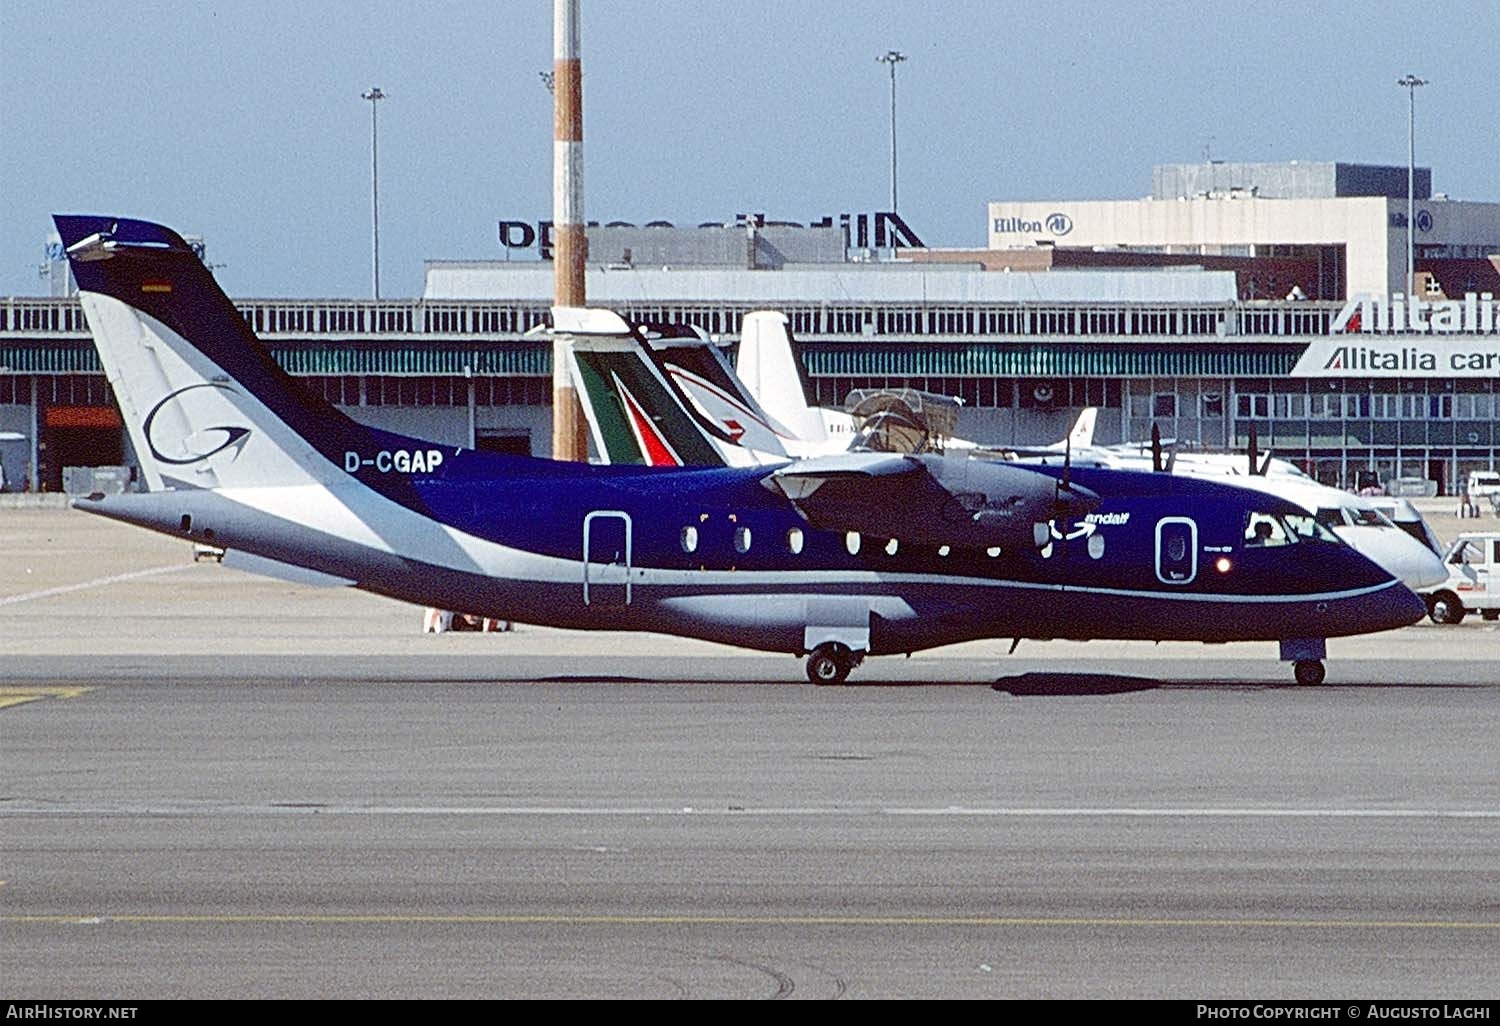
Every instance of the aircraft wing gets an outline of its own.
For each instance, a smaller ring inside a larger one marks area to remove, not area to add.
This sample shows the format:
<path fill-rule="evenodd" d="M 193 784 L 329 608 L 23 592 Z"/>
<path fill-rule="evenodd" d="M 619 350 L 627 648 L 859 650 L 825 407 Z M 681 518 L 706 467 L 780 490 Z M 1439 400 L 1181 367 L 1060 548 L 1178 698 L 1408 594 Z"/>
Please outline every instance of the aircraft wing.
<path fill-rule="evenodd" d="M 920 544 L 992 547 L 1036 544 L 1037 526 L 1054 519 L 1078 518 L 1098 505 L 1098 495 L 1034 468 L 958 455 L 852 452 L 795 462 L 772 472 L 763 480 L 767 487 L 781 492 L 813 527 Z"/>

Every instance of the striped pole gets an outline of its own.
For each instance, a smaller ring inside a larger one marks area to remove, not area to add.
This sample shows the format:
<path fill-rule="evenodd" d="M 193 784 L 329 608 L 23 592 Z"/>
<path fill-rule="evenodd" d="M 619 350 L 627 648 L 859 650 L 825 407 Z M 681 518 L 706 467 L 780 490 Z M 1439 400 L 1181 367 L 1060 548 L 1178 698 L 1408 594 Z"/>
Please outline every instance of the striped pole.
<path fill-rule="evenodd" d="M 554 132 L 553 193 L 555 305 L 584 307 L 586 246 L 583 194 L 582 103 L 579 0 L 554 0 Z M 586 426 L 570 375 L 563 342 L 553 341 L 553 459 L 583 461 L 588 457 Z"/>

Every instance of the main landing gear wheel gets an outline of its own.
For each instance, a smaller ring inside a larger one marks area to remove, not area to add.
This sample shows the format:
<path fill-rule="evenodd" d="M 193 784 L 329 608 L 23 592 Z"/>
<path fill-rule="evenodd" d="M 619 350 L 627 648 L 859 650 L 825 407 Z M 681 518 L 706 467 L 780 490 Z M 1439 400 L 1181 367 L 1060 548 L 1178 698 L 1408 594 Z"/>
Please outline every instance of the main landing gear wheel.
<path fill-rule="evenodd" d="M 859 661 L 848 647 L 838 643 L 825 643 L 816 647 L 809 655 L 806 666 L 807 676 L 812 683 L 819 685 L 830 685 L 844 682 L 855 665 Z"/>
<path fill-rule="evenodd" d="M 1321 684 L 1324 680 L 1326 673 L 1322 660 L 1297 660 L 1294 665 L 1294 673 L 1296 682 L 1300 685 L 1309 686 Z"/>

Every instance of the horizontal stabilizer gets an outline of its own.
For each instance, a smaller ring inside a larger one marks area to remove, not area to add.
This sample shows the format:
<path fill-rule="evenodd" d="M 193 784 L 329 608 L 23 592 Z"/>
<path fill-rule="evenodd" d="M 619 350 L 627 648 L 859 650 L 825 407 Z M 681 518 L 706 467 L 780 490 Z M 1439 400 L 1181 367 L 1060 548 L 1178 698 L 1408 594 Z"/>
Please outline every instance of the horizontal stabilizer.
<path fill-rule="evenodd" d="M 345 587 L 355 585 L 355 581 L 259 556 L 234 549 L 225 550 L 222 564 L 231 568 L 295 584 L 317 587 Z"/>
<path fill-rule="evenodd" d="M 557 334 L 595 336 L 631 336 L 633 332 L 630 324 L 614 311 L 608 309 L 564 306 L 553 306 L 552 311 L 553 329 Z"/>

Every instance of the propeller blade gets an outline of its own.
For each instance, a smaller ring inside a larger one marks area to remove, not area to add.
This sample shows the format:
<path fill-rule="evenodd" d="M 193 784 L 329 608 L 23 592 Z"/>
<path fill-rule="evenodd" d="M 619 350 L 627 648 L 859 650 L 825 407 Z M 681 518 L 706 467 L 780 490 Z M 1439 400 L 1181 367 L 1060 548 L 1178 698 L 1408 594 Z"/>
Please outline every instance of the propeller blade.
<path fill-rule="evenodd" d="M 1158 424 L 1153 423 L 1151 434 L 1152 465 L 1155 472 L 1161 472 L 1163 467 L 1161 431 Z"/>
<path fill-rule="evenodd" d="M 1252 421 L 1249 425 L 1248 443 L 1247 447 L 1248 469 L 1249 474 L 1253 476 L 1257 475 L 1258 455 L 1258 436 L 1256 424 Z"/>

